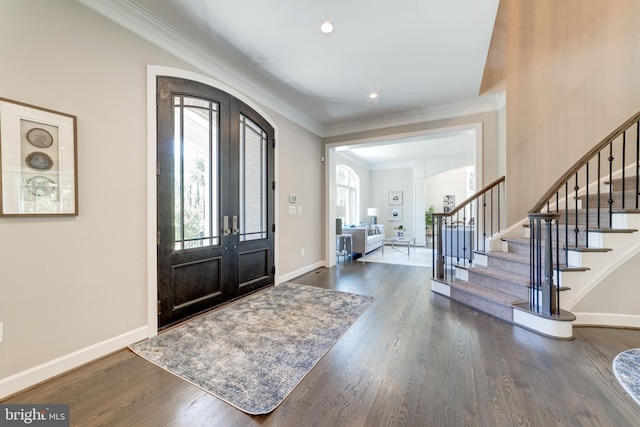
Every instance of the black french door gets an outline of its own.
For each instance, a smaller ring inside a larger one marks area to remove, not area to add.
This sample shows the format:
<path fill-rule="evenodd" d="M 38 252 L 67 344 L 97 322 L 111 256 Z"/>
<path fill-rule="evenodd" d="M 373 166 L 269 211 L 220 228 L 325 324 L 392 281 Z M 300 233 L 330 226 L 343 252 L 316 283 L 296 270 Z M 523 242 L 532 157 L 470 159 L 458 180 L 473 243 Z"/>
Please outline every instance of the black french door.
<path fill-rule="evenodd" d="M 158 291 L 159 327 L 164 327 L 243 295 L 274 283 L 274 170 L 274 130 L 256 111 L 230 94 L 198 82 L 170 77 L 158 77 L 157 110 L 158 158 L 157 198 L 158 246 Z"/>

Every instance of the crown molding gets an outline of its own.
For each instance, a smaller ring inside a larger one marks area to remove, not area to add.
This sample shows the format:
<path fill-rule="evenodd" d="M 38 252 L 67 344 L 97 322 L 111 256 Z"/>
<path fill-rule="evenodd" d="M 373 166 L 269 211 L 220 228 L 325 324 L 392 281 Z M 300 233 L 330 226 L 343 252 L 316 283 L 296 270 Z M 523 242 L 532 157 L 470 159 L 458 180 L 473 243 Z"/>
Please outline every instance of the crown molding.
<path fill-rule="evenodd" d="M 323 137 L 329 137 L 406 125 L 452 118 L 477 114 L 497 111 L 506 105 L 506 96 L 502 93 L 497 93 L 477 98 L 473 100 L 449 104 L 416 111 L 384 120 L 355 122 L 337 125 L 334 126 L 330 125 L 324 127 Z"/>
<path fill-rule="evenodd" d="M 188 63 L 207 75 L 227 84 L 246 96 L 292 121 L 318 136 L 322 136 L 323 130 L 321 125 L 306 115 L 302 114 L 298 109 L 283 101 L 271 91 L 222 59 L 185 36 L 164 22 L 137 5 L 127 0 L 76 0 L 81 4 Z"/>

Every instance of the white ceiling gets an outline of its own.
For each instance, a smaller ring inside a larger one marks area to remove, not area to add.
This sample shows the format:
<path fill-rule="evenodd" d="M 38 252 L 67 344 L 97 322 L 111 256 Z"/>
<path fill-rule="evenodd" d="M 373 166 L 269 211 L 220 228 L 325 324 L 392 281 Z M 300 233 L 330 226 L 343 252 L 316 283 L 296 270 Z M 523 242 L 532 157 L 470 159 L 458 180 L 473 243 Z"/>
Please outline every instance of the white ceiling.
<path fill-rule="evenodd" d="M 464 105 L 481 101 L 478 95 L 497 10 L 499 0 L 288 0 L 245 0 L 238 2 L 223 0 L 128 0 L 169 26 L 269 90 L 324 129 L 357 124 L 363 126 L 382 120 L 409 116 L 451 105 Z M 335 31 L 327 36 L 318 29 L 326 19 L 335 24 Z M 375 90 L 380 96 L 372 101 L 367 96 Z M 123 0 L 104 0 L 111 3 L 127 2 Z"/>
<path fill-rule="evenodd" d="M 253 99 L 280 113 L 321 136 L 328 136 L 456 115 L 496 108 L 496 95 L 478 97 L 499 0 L 268 0 L 245 0 L 238 2 L 227 0 L 77 0 L 89 7 L 184 59 L 213 76 L 220 75 L 241 92 L 254 92 Z M 453 134 L 448 136 L 405 139 L 393 142 L 403 145 L 384 147 L 389 141 L 359 147 L 346 154 L 373 169 L 450 157 L 469 147 L 468 136 Z M 319 25 L 328 20 L 334 24 L 336 30 L 328 35 L 321 33 Z M 373 90 L 380 96 L 373 101 L 367 97 Z"/>

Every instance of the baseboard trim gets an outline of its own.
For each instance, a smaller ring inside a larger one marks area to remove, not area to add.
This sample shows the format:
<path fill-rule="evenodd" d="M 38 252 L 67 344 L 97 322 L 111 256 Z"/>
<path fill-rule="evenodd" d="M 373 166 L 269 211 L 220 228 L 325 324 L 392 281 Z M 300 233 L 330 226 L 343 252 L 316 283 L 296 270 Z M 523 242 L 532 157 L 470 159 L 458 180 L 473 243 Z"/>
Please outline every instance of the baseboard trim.
<path fill-rule="evenodd" d="M 23 371 L 5 378 L 0 379 L 0 399 L 13 394 L 77 367 L 118 350 L 125 348 L 129 345 L 155 334 L 151 332 L 148 326 L 143 326 L 120 335 L 84 348 Z"/>
<path fill-rule="evenodd" d="M 289 273 L 285 274 L 276 278 L 276 285 L 282 283 L 289 281 L 295 278 L 312 271 L 318 268 L 326 267 L 326 261 L 320 261 Z"/>
<path fill-rule="evenodd" d="M 630 328 L 640 328 L 640 316 L 636 315 L 626 314 L 600 313 L 586 312 L 574 312 L 576 319 L 574 322 L 574 326 L 604 326 Z"/>

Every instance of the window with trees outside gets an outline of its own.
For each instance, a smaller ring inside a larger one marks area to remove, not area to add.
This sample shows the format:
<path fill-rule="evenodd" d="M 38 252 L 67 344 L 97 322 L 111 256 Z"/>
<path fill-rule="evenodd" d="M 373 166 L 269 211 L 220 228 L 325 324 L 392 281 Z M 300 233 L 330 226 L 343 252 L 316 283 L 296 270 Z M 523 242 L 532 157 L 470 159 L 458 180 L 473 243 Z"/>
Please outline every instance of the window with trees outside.
<path fill-rule="evenodd" d="M 343 218 L 343 224 L 359 224 L 359 178 L 355 172 L 349 167 L 345 165 L 336 165 L 336 200 L 337 206 L 342 206 L 346 207 L 346 217 Z"/>

